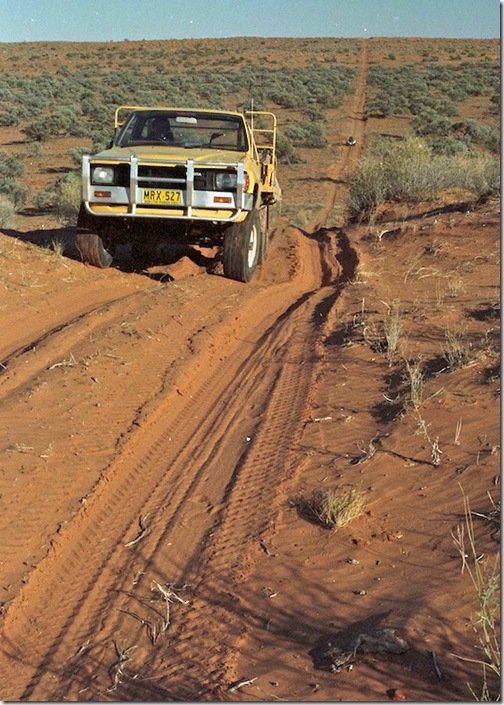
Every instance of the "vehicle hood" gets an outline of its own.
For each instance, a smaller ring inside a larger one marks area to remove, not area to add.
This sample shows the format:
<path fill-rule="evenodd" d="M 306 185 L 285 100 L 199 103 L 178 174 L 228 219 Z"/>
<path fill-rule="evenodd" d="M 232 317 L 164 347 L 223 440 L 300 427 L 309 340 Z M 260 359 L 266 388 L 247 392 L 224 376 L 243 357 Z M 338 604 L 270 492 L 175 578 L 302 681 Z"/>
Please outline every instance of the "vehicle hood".
<path fill-rule="evenodd" d="M 142 145 L 144 146 L 122 147 L 113 147 L 102 152 L 92 157 L 94 159 L 107 159 L 123 161 L 129 161 L 133 155 L 140 160 L 149 160 L 156 159 L 169 161 L 186 161 L 190 159 L 196 162 L 237 163 L 244 161 L 247 157 L 247 153 L 234 151 L 204 148 L 194 148 L 172 147 L 153 145 Z"/>

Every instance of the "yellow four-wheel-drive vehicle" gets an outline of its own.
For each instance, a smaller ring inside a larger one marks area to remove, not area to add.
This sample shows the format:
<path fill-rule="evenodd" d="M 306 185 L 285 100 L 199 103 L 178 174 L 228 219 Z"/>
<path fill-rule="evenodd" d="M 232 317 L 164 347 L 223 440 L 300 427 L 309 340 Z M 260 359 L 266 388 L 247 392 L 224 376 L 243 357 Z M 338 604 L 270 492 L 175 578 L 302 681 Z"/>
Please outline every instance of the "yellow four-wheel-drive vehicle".
<path fill-rule="evenodd" d="M 281 195 L 276 173 L 276 118 L 271 112 L 255 111 L 244 113 L 215 110 L 121 106 L 115 112 L 115 135 L 110 148 L 93 156 L 85 155 L 82 161 L 82 200 L 77 227 L 76 241 L 83 260 L 98 267 L 108 267 L 112 262 L 115 247 L 122 243 L 131 243 L 134 254 L 141 256 L 152 251 L 159 242 L 206 246 L 221 246 L 224 275 L 245 282 L 249 282 L 257 266 L 264 261 L 267 248 L 270 207 L 280 200 Z"/>

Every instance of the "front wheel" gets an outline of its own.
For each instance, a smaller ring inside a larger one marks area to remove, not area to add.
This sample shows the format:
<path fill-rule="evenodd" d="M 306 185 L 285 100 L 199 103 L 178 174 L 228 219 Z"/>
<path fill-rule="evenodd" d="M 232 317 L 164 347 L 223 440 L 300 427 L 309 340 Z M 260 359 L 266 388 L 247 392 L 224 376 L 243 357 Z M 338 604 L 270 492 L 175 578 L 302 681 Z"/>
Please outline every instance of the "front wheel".
<path fill-rule="evenodd" d="M 106 248 L 102 237 L 98 234 L 95 219 L 90 215 L 81 207 L 77 224 L 76 245 L 81 255 L 83 261 L 99 268 L 106 268 L 110 266 L 113 256 Z"/>
<path fill-rule="evenodd" d="M 257 266 L 261 244 L 261 230 L 258 212 L 254 210 L 250 212 L 244 221 L 232 225 L 225 231 L 223 255 L 223 266 L 225 276 L 243 282 L 250 282 Z"/>

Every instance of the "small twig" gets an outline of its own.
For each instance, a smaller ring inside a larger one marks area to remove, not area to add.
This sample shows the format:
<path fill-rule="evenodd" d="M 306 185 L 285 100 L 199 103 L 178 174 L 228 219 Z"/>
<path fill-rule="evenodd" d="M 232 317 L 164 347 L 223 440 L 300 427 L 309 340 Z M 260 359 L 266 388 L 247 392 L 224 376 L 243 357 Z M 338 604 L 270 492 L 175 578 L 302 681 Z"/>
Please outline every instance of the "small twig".
<path fill-rule="evenodd" d="M 478 517 L 483 518 L 487 520 L 490 520 L 490 517 L 485 514 L 479 512 L 473 511 L 471 511 L 471 515 Z"/>
<path fill-rule="evenodd" d="M 462 426 L 462 419 L 459 419 L 456 426 L 454 441 L 454 445 L 460 445 L 460 437 Z"/>
<path fill-rule="evenodd" d="M 443 452 L 439 446 L 439 440 L 437 436 L 435 440 L 432 444 L 431 453 L 432 462 L 434 466 L 438 466 L 441 462 L 441 456 Z"/>
<path fill-rule="evenodd" d="M 139 523 L 140 531 L 136 538 L 129 542 L 125 544 L 126 548 L 134 545 L 148 534 L 148 530 L 145 524 L 145 521 L 148 516 L 148 512 L 143 519 L 140 515 L 139 519 Z"/>
<path fill-rule="evenodd" d="M 360 464 L 368 460 L 374 456 L 377 451 L 377 449 L 373 442 L 377 437 L 376 435 L 368 444 L 367 448 L 361 443 L 357 443 L 358 449 L 363 453 L 362 457 L 355 460 L 354 463 L 356 464 Z"/>
<path fill-rule="evenodd" d="M 90 650 L 90 646 L 91 639 L 88 639 L 76 652 L 73 656 L 69 656 L 71 657 L 64 663 L 68 663 L 72 660 L 76 658 L 89 651 Z"/>
<path fill-rule="evenodd" d="M 152 590 L 156 588 L 161 594 L 166 606 L 166 616 L 164 622 L 161 627 L 160 633 L 164 633 L 170 625 L 170 605 L 173 600 L 175 600 L 185 605 L 189 604 L 189 601 L 185 600 L 177 595 L 171 584 L 166 588 L 154 580 Z M 184 589 L 185 585 L 182 589 Z"/>
<path fill-rule="evenodd" d="M 33 452 L 35 448 L 26 446 L 23 442 L 20 444 L 15 444 L 6 448 L 6 452 L 17 452 L 26 454 L 31 455 L 35 457 L 47 460 L 49 456 L 46 454 L 42 454 Z M 53 450 L 50 446 L 48 450 Z"/>
<path fill-rule="evenodd" d="M 6 448 L 7 452 L 16 452 L 28 454 L 33 455 L 37 458 L 37 454 L 31 451 L 35 451 L 33 447 L 28 447 L 23 443 L 21 444 L 15 444 Z"/>
<path fill-rule="evenodd" d="M 227 690 L 228 693 L 231 693 L 241 688 L 242 687 L 252 685 L 257 679 L 257 677 L 255 677 L 251 679 L 243 679 L 236 682 L 230 686 Z"/>
<path fill-rule="evenodd" d="M 124 667 L 131 657 L 129 652 L 138 647 L 134 646 L 130 647 L 127 649 L 119 650 L 116 642 L 114 640 L 114 646 L 118 657 L 117 661 L 113 664 L 109 670 L 109 673 L 112 679 L 113 683 L 107 690 L 109 691 L 116 690 L 124 674 Z"/>
<path fill-rule="evenodd" d="M 75 359 L 73 353 L 71 353 L 69 361 L 65 359 L 58 363 L 53 364 L 47 369 L 52 370 L 58 367 L 67 367 L 76 366 L 79 364 L 78 363 Z"/>
<path fill-rule="evenodd" d="M 431 653 L 433 660 L 435 670 L 438 677 L 441 681 L 443 679 L 443 675 L 438 665 L 436 657 L 436 654 L 433 650 Z"/>

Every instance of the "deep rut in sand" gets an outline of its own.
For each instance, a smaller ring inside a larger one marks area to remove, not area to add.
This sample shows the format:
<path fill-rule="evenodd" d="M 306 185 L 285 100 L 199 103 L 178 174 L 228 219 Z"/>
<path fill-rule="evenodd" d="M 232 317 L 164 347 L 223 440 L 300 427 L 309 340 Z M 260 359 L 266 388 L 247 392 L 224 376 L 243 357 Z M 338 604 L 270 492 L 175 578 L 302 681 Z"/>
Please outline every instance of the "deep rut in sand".
<path fill-rule="evenodd" d="M 233 584 L 249 571 L 263 536 L 274 523 L 276 509 L 298 462 L 293 449 L 306 415 L 320 329 L 326 311 L 357 264 L 344 235 L 325 230 L 310 238 L 299 237 L 298 268 L 303 270 L 302 285 L 279 285 L 274 289 L 258 289 L 235 313 L 234 320 L 216 322 L 220 343 L 216 352 L 210 336 L 197 343 L 190 359 L 182 364 L 183 374 L 168 377 L 156 355 L 143 360 L 158 368 L 158 388 L 151 399 L 144 389 L 142 412 L 137 414 L 80 510 L 68 522 L 8 608 L 3 627 L 3 654 L 0 666 L 4 699 L 38 700 L 87 699 L 131 700 L 212 698 L 226 678 L 226 660 L 240 634 L 240 610 L 233 597 Z M 105 330 L 127 314 L 113 306 L 106 308 Z M 185 602 L 170 606 L 165 592 L 169 586 Z M 120 387 L 114 402 L 124 401 L 128 392 Z M 213 306 L 224 300 L 217 285 Z M 152 303 L 144 291 L 146 318 Z"/>

